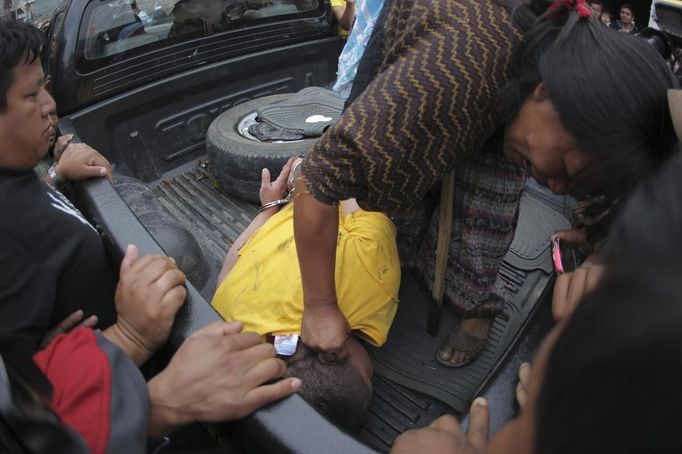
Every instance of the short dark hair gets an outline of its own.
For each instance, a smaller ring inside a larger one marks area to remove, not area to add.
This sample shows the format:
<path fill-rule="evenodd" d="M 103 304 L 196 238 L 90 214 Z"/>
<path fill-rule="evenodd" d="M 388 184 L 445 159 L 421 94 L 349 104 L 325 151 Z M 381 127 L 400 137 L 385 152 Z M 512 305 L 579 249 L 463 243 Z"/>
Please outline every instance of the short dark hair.
<path fill-rule="evenodd" d="M 354 368 L 349 363 L 324 363 L 318 359 L 318 354 L 300 342 L 296 354 L 288 360 L 288 376 L 300 378 L 303 382 L 297 393 L 321 414 L 340 427 L 349 432 L 354 433 L 360 430 L 366 418 L 366 412 L 371 396 L 371 391 Z"/>
<path fill-rule="evenodd" d="M 598 288 L 581 301 L 553 347 L 547 363 L 537 403 L 536 454 L 560 454 L 578 452 L 587 454 L 632 453 L 654 452 L 663 454 L 682 452 L 682 439 L 679 435 L 679 409 L 682 403 L 679 387 L 682 377 L 682 281 L 678 278 L 682 272 L 677 245 L 682 223 L 682 208 L 678 202 L 682 197 L 682 155 L 678 151 L 659 171 L 649 177 L 632 195 L 616 221 L 606 247 L 606 270 Z"/>
<path fill-rule="evenodd" d="M 614 214 L 619 206 L 612 203 L 622 202 L 638 182 L 668 155 L 676 141 L 666 97 L 667 89 L 677 87 L 676 78 L 664 60 L 646 40 L 614 31 L 586 18 L 580 18 L 577 11 L 570 10 L 563 4 L 541 16 L 525 36 L 516 53 L 510 80 L 501 91 L 498 105 L 502 125 L 514 120 L 522 106 L 540 82 L 544 82 L 549 96 L 559 115 L 563 126 L 576 138 L 578 147 L 593 157 L 593 161 L 571 181 L 569 191 L 581 200 L 587 200 L 599 209 L 609 206 Z M 607 231 L 610 217 L 605 215 L 598 224 L 589 227 L 588 235 L 595 241 Z"/>
<path fill-rule="evenodd" d="M 629 9 L 633 14 L 634 17 L 634 10 L 631 4 L 629 3 L 623 3 L 619 9 L 619 11 L 623 9 Z"/>
<path fill-rule="evenodd" d="M 40 51 L 45 39 L 45 35 L 34 26 L 19 20 L 0 20 L 0 112 L 5 112 L 7 105 L 6 95 L 13 81 L 15 68 L 21 63 L 28 64 L 33 63 L 40 55 Z"/>

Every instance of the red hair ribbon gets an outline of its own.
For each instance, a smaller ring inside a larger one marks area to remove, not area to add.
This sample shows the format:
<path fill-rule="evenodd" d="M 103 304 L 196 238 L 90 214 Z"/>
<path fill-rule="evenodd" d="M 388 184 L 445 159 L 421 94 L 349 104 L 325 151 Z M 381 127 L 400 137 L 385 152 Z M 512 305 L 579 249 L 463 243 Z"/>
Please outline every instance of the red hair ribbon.
<path fill-rule="evenodd" d="M 590 17 L 592 12 L 590 7 L 587 4 L 585 0 L 555 0 L 548 9 L 551 11 L 564 7 L 569 11 L 573 10 L 577 12 L 580 18 L 586 18 Z"/>

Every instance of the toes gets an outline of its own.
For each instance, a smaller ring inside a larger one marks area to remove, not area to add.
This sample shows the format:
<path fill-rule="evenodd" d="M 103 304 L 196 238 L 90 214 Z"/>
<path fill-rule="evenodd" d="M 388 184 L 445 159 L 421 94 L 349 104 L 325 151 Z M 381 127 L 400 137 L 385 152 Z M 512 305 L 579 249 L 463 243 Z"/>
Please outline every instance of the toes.
<path fill-rule="evenodd" d="M 459 365 L 464 363 L 468 361 L 469 359 L 469 353 L 467 352 L 458 351 L 457 354 L 453 354 L 453 357 L 451 361 L 451 364 L 456 365 L 454 366 Z"/>
<path fill-rule="evenodd" d="M 461 361 L 460 358 L 461 352 L 457 351 L 455 351 L 452 355 L 449 362 L 450 365 L 455 366 Z"/>
<path fill-rule="evenodd" d="M 453 356 L 454 351 L 452 347 L 451 346 L 443 345 L 438 351 L 438 357 L 443 361 L 450 362 Z"/>

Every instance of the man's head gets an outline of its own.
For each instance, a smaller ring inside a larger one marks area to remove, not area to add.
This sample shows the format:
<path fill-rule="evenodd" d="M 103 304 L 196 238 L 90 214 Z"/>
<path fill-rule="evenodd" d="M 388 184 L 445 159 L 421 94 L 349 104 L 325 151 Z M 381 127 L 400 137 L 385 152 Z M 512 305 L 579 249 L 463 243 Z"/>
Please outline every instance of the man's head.
<path fill-rule="evenodd" d="M 300 343 L 294 356 L 290 358 L 287 365 L 288 369 L 287 376 L 301 378 L 302 384 L 297 393 L 324 416 L 337 425 L 350 432 L 357 432 L 361 427 L 366 416 L 366 410 L 372 395 L 371 379 L 372 371 L 371 361 L 361 344 L 351 336 L 349 340 L 349 353 L 348 360 L 342 363 L 330 363 L 322 361 L 319 354 Z"/>
<path fill-rule="evenodd" d="M 601 1 L 591 1 L 590 0 L 589 5 L 592 11 L 592 16 L 595 20 L 599 20 L 603 10 L 603 6 Z"/>
<path fill-rule="evenodd" d="M 43 158 L 48 149 L 50 140 L 55 132 L 49 114 L 57 110 L 54 101 L 43 86 L 43 73 L 39 57 L 40 51 L 45 36 L 32 25 L 18 21 L 1 21 L 0 26 L 0 143 L 4 144 L 0 157 L 0 168 L 16 170 L 31 169 Z"/>

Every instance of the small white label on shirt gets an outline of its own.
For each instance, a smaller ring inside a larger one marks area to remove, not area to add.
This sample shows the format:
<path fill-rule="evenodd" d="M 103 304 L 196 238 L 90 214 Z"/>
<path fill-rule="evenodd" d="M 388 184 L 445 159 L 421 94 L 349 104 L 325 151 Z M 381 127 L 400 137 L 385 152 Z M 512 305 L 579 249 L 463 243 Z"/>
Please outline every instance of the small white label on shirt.
<path fill-rule="evenodd" d="M 274 335 L 274 347 L 278 355 L 287 356 L 292 356 L 296 351 L 299 335 L 295 334 L 290 334 L 286 335 Z"/>

